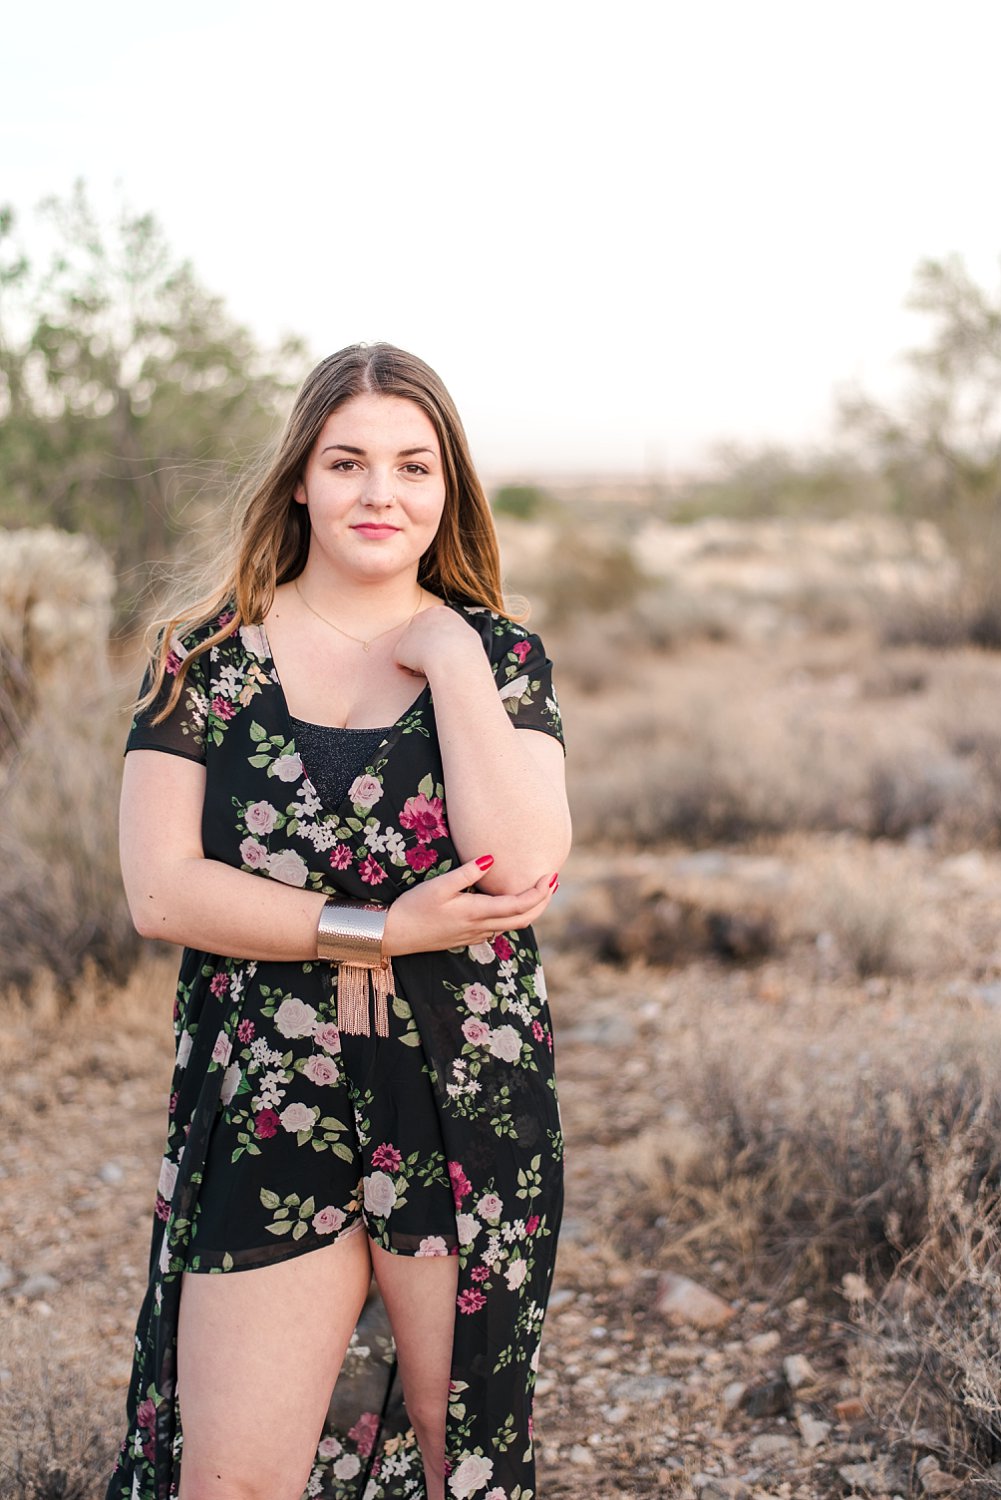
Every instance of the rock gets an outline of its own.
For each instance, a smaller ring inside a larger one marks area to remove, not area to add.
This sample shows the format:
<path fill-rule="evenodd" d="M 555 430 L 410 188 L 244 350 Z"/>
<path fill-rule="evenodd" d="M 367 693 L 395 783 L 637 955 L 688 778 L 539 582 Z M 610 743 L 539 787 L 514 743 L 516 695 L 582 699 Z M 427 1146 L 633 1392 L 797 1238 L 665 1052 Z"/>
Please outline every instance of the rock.
<path fill-rule="evenodd" d="M 749 1351 L 755 1354 L 767 1353 L 778 1347 L 781 1341 L 781 1336 L 777 1330 L 772 1329 L 756 1334 L 747 1340 L 747 1347 Z"/>
<path fill-rule="evenodd" d="M 123 1168 L 116 1161 L 107 1161 L 99 1168 L 98 1175 L 101 1181 L 108 1185 L 118 1185 L 123 1181 L 125 1176 Z"/>
<path fill-rule="evenodd" d="M 46 1273 L 37 1273 L 26 1278 L 16 1289 L 16 1295 L 31 1299 L 38 1299 L 59 1289 L 59 1283 L 54 1277 Z"/>
<path fill-rule="evenodd" d="M 809 1447 L 817 1447 L 826 1440 L 831 1428 L 831 1423 L 816 1418 L 812 1413 L 802 1409 L 796 1411 L 796 1422 L 804 1443 Z"/>
<path fill-rule="evenodd" d="M 726 1409 L 733 1410 L 739 1406 L 747 1388 L 744 1382 L 737 1380 L 729 1383 L 722 1391 L 722 1400 Z"/>
<path fill-rule="evenodd" d="M 572 1289 L 566 1288 L 560 1288 L 552 1292 L 548 1300 L 548 1309 L 552 1311 L 556 1311 L 570 1304 L 575 1299 L 575 1293 Z"/>
<path fill-rule="evenodd" d="M 623 1377 L 612 1382 L 608 1393 L 617 1401 L 646 1403 L 663 1400 L 671 1391 L 677 1388 L 679 1383 L 665 1376 L 655 1375 L 635 1375 Z"/>
<path fill-rule="evenodd" d="M 734 1315 L 735 1309 L 723 1299 L 689 1278 L 678 1273 L 666 1272 L 658 1277 L 655 1311 L 677 1324 L 686 1324 L 705 1329 L 720 1327 Z"/>
<path fill-rule="evenodd" d="M 785 1379 L 781 1377 L 749 1387 L 741 1401 L 741 1406 L 753 1417 L 780 1415 L 789 1411 L 791 1404 L 791 1394 Z"/>
<path fill-rule="evenodd" d="M 877 1494 L 885 1488 L 885 1478 L 880 1466 L 867 1462 L 839 1465 L 837 1473 L 850 1486 L 861 1489 L 870 1494 Z"/>
<path fill-rule="evenodd" d="M 737 1477 L 726 1477 L 699 1472 L 692 1476 L 691 1483 L 696 1495 L 701 1500 L 746 1500 L 750 1493 L 746 1485 Z"/>
<path fill-rule="evenodd" d="M 922 1491 L 928 1495 L 934 1496 L 951 1495 L 959 1488 L 960 1480 L 941 1469 L 937 1459 L 932 1455 L 926 1455 L 917 1463 L 917 1470 Z"/>
<path fill-rule="evenodd" d="M 835 1413 L 841 1422 L 848 1423 L 862 1419 L 865 1415 L 865 1405 L 857 1395 L 843 1399 L 835 1403 L 834 1408 Z"/>
<path fill-rule="evenodd" d="M 763 1457 L 790 1456 L 798 1446 L 796 1440 L 789 1436 L 775 1433 L 767 1433 L 759 1435 L 752 1439 L 748 1446 L 748 1452 L 754 1457 Z"/>
<path fill-rule="evenodd" d="M 786 1357 L 783 1362 L 783 1370 L 787 1381 L 791 1388 L 795 1390 L 804 1385 L 815 1383 L 818 1378 L 806 1355 L 794 1354 Z"/>
<path fill-rule="evenodd" d="M 595 1462 L 593 1453 L 588 1448 L 581 1444 L 574 1444 L 571 1448 L 568 1456 L 569 1462 L 576 1465 L 591 1466 Z"/>
<path fill-rule="evenodd" d="M 9 1287 L 15 1281 L 15 1275 L 12 1269 L 4 1263 L 0 1262 L 0 1292 Z"/>

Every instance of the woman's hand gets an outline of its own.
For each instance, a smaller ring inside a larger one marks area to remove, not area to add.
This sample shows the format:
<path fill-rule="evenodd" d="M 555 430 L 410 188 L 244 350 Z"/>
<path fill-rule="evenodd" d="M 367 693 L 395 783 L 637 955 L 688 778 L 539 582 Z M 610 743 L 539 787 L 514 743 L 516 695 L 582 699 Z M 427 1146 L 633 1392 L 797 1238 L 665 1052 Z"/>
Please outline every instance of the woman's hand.
<path fill-rule="evenodd" d="M 488 895 L 469 891 L 485 871 L 473 860 L 443 874 L 426 880 L 397 898 L 388 909 L 381 950 L 388 956 L 442 950 L 485 942 L 497 933 L 529 926 L 543 913 L 558 888 L 558 877 L 544 875 L 532 886 L 517 895 Z"/>

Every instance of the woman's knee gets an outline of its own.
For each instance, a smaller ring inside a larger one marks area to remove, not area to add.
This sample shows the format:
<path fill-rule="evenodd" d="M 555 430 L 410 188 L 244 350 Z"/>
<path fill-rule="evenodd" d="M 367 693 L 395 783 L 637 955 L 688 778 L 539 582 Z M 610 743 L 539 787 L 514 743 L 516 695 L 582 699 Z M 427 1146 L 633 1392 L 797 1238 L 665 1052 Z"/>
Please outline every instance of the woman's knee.
<path fill-rule="evenodd" d="M 252 1468 L 241 1465 L 236 1467 L 221 1461 L 213 1462 L 208 1457 L 196 1462 L 182 1460 L 179 1500 L 300 1500 L 309 1478 L 312 1466 L 311 1460 L 304 1467 L 284 1466 L 281 1471 L 269 1471 L 266 1465 L 257 1465 Z"/>

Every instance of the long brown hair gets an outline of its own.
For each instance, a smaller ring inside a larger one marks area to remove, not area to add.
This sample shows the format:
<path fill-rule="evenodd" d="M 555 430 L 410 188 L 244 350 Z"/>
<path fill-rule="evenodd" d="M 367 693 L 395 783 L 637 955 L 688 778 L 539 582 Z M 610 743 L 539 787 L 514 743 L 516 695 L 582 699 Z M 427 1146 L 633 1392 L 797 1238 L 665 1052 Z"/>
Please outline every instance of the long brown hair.
<path fill-rule="evenodd" d="M 504 607 L 497 536 L 489 504 L 472 461 L 465 432 L 454 404 L 439 376 L 423 360 L 389 343 L 353 344 L 323 359 L 305 379 L 274 448 L 237 491 L 229 547 L 210 569 L 211 585 L 201 584 L 186 603 L 176 602 L 171 613 L 156 618 L 149 627 L 150 685 L 134 707 L 139 711 L 151 705 L 162 689 L 173 637 L 194 631 L 226 611 L 226 622 L 197 644 L 180 664 L 169 694 L 152 722 L 159 722 L 175 708 L 190 663 L 244 624 L 261 623 L 271 607 L 276 586 L 294 579 L 303 571 L 309 551 L 310 523 L 306 506 L 294 502 L 293 493 L 328 415 L 352 397 L 368 392 L 407 399 L 420 407 L 433 423 L 440 445 L 445 481 L 445 503 L 437 534 L 419 561 L 417 583 L 442 596 L 486 607 L 520 624 L 528 613 L 513 614 Z"/>

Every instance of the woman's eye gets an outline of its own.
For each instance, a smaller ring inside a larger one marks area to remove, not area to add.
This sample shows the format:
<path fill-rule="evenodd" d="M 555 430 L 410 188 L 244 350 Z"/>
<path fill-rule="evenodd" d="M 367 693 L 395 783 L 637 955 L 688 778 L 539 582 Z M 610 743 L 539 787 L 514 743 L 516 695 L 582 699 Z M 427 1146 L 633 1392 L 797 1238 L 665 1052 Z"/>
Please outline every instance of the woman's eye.
<path fill-rule="evenodd" d="M 407 471 L 412 473 L 423 474 L 428 472 L 425 466 L 417 463 L 412 463 L 404 466 Z"/>
<path fill-rule="evenodd" d="M 335 470 L 345 470 L 349 467 L 354 467 L 355 465 L 353 460 L 345 459 L 346 460 L 337 461 L 331 466 Z"/>

